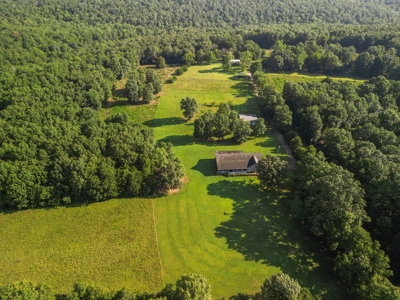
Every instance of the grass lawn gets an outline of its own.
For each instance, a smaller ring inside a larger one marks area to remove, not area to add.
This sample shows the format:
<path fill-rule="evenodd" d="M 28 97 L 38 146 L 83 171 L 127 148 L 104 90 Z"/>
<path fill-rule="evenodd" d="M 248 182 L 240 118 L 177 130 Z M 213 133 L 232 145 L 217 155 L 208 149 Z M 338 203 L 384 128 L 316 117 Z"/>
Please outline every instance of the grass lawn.
<path fill-rule="evenodd" d="M 58 292 L 70 292 L 74 282 L 83 281 L 113 289 L 119 289 L 123 287 L 134 288 L 143 291 L 156 291 L 163 283 L 163 279 L 153 219 L 153 200 L 121 199 L 97 203 L 86 206 L 28 210 L 5 214 L 0 214 L 0 283 L 10 283 L 21 280 L 27 280 L 50 285 Z"/>
<path fill-rule="evenodd" d="M 276 153 L 278 142 L 270 130 L 265 137 L 253 139 L 241 145 L 233 145 L 229 141 L 204 143 L 196 141 L 193 137 L 193 121 L 187 122 L 183 119 L 179 106 L 180 100 L 185 97 L 194 97 L 201 106 L 201 110 L 205 113 L 211 103 L 233 101 L 235 109 L 241 112 L 258 113 L 257 104 L 252 92 L 250 82 L 222 71 L 218 64 L 209 66 L 193 66 L 174 83 L 164 87 L 155 119 L 145 124 L 154 128 L 158 141 L 170 141 L 179 157 L 183 160 L 187 174 L 184 187 L 179 192 L 156 200 L 156 221 L 161 255 L 166 283 L 173 283 L 184 273 L 201 273 L 209 279 L 215 297 L 229 296 L 239 292 L 244 293 L 253 293 L 259 291 L 261 283 L 267 278 L 282 270 L 325 299 L 337 299 L 343 296 L 332 275 L 332 267 L 318 250 L 313 243 L 304 238 L 299 226 L 288 218 L 287 205 L 290 200 L 284 192 L 275 193 L 260 191 L 255 177 L 239 177 L 229 178 L 216 175 L 214 151 L 218 150 L 239 149 L 247 152 Z"/>
<path fill-rule="evenodd" d="M 166 84 L 157 103 L 141 106 L 126 106 L 120 97 L 112 107 L 102 110 L 101 115 L 104 119 L 108 114 L 119 111 L 126 111 L 133 120 L 140 121 L 153 128 L 158 140 L 171 142 L 177 155 L 183 160 L 186 170 L 185 183 L 181 191 L 156 199 L 119 199 L 84 206 L 29 210 L 0 215 L 0 283 L 8 283 L 20 280 L 28 280 L 50 285 L 58 292 L 70 291 L 73 283 L 79 280 L 116 290 L 123 287 L 150 292 L 159 290 L 166 283 L 174 283 L 184 273 L 201 273 L 207 277 L 212 285 L 214 298 L 240 293 L 253 293 L 259 291 L 261 283 L 267 278 L 281 270 L 296 279 L 315 294 L 327 299 L 345 299 L 332 273 L 332 267 L 324 255 L 320 253 L 316 243 L 305 238 L 297 223 L 290 219 L 287 208 L 290 198 L 286 191 L 274 192 L 260 191 L 255 177 L 228 177 L 216 176 L 214 152 L 220 150 L 240 149 L 246 152 L 276 153 L 278 145 L 276 138 L 270 130 L 264 137 L 252 139 L 241 145 L 233 145 L 230 140 L 199 143 L 193 137 L 193 121 L 188 122 L 183 119 L 179 108 L 180 100 L 185 97 L 194 97 L 201 106 L 199 115 L 209 109 L 215 110 L 218 103 L 232 101 L 236 110 L 247 113 L 258 113 L 257 104 L 248 79 L 224 72 L 216 64 L 209 66 L 193 66 L 173 84 Z M 123 89 L 123 82 L 119 82 L 117 89 Z"/>

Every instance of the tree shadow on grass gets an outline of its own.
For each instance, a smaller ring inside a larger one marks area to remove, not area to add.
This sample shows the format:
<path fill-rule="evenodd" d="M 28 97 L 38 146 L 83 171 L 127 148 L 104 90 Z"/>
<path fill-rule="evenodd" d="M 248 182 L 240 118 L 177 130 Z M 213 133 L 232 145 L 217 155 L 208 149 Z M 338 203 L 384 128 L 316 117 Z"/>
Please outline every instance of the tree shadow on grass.
<path fill-rule="evenodd" d="M 324 299 L 345 299 L 339 287 L 335 282 L 339 279 L 332 274 L 333 266 L 326 257 L 328 253 L 321 253 L 318 248 L 318 242 L 311 237 L 304 236 L 298 224 L 289 218 L 288 209 L 285 204 L 289 199 L 284 194 L 277 192 L 263 191 L 259 189 L 259 185 L 250 180 L 237 181 L 224 180 L 208 185 L 208 194 L 234 200 L 233 208 L 229 220 L 222 222 L 215 230 L 216 237 L 225 238 L 228 247 L 242 253 L 246 260 L 260 262 L 264 264 L 278 267 L 285 273 L 299 281 L 301 285 L 310 289 L 314 295 L 323 296 Z"/>
<path fill-rule="evenodd" d="M 204 70 L 200 70 L 197 72 L 201 74 L 214 73 L 224 73 L 228 74 L 232 72 L 225 70 L 221 67 L 213 67 L 215 68 Z"/>
<path fill-rule="evenodd" d="M 193 135 L 172 135 L 170 136 L 165 137 L 162 139 L 158 141 L 161 142 L 169 142 L 171 143 L 175 146 L 182 146 L 196 144 L 212 147 L 219 146 L 237 146 L 238 144 L 234 142 L 233 138 L 228 138 L 221 140 L 211 140 L 207 141 L 201 140 L 196 139 Z"/>
<path fill-rule="evenodd" d="M 149 127 L 158 127 L 170 125 L 179 125 L 187 122 L 187 121 L 181 118 L 177 117 L 170 117 L 168 118 L 154 119 L 144 122 L 143 124 Z"/>
<path fill-rule="evenodd" d="M 200 159 L 197 164 L 193 167 L 191 169 L 201 172 L 204 176 L 215 176 L 216 174 L 217 169 L 216 168 L 216 164 L 215 159 Z"/>
<path fill-rule="evenodd" d="M 172 135 L 163 138 L 157 142 L 163 142 L 167 143 L 169 142 L 174 146 L 184 146 L 193 144 L 197 141 L 196 140 L 193 135 Z"/>
<path fill-rule="evenodd" d="M 256 143 L 255 146 L 259 146 L 265 148 L 275 148 L 277 152 L 279 145 L 279 143 L 274 142 L 271 138 L 267 138 L 266 140 L 259 142 Z M 284 152 L 283 149 L 280 149 L 280 152 Z"/>
<path fill-rule="evenodd" d="M 112 91 L 112 94 L 113 98 L 127 98 L 128 92 L 129 91 L 125 88 L 120 88 L 122 89 L 116 89 Z"/>

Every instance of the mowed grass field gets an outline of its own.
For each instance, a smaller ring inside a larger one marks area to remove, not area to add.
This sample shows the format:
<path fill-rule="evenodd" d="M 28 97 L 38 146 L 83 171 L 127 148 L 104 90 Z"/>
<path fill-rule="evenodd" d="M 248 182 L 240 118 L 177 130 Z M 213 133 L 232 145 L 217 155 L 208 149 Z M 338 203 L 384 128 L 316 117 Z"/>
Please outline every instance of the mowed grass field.
<path fill-rule="evenodd" d="M 257 102 L 252 93 L 250 80 L 221 71 L 220 64 L 208 66 L 193 66 L 174 83 L 164 87 L 155 119 L 146 123 L 154 129 L 158 141 L 171 141 L 178 156 L 183 160 L 186 169 L 185 186 L 178 192 L 156 200 L 156 221 L 165 282 L 174 283 L 183 273 L 201 273 L 210 280 L 215 298 L 241 293 L 252 293 L 260 291 L 260 286 L 265 279 L 282 270 L 325 299 L 341 299 L 342 294 L 332 275 L 332 267 L 315 246 L 315 244 L 304 238 L 299 226 L 290 219 L 286 208 L 290 199 L 285 192 L 267 192 L 259 190 L 256 177 L 231 177 L 215 176 L 216 171 L 214 151 L 219 150 L 242 150 L 246 152 L 260 152 L 264 155 L 277 153 L 278 143 L 273 133 L 269 130 L 266 136 L 250 140 L 241 145 L 234 145 L 230 141 L 198 142 L 193 137 L 193 121 L 188 122 L 183 119 L 179 106 L 181 99 L 185 97 L 195 98 L 201 106 L 201 114 L 209 109 L 216 110 L 209 104 L 233 101 L 234 109 L 244 113 L 258 113 Z"/>
<path fill-rule="evenodd" d="M 49 285 L 59 292 L 64 293 L 72 291 L 73 283 L 80 281 L 113 289 L 120 289 L 124 287 L 150 292 L 157 291 L 163 284 L 163 279 L 153 219 L 153 200 L 129 199 L 119 199 L 84 206 L 29 210 L 5 214 L 0 214 L 0 283 L 4 284 L 22 280 L 28 280 Z"/>
<path fill-rule="evenodd" d="M 271 73 L 267 72 L 266 74 L 269 80 L 269 83 L 275 86 L 278 91 L 283 91 L 285 81 L 289 81 L 297 83 L 299 82 L 322 81 L 329 76 L 323 75 L 319 75 L 311 74 L 306 72 L 284 73 L 275 73 L 271 72 Z M 357 85 L 362 84 L 365 80 L 359 77 L 352 75 L 348 77 L 338 76 L 333 75 L 328 77 L 332 79 L 332 80 L 337 81 L 341 80 L 344 81 L 349 81 L 353 82 Z"/>

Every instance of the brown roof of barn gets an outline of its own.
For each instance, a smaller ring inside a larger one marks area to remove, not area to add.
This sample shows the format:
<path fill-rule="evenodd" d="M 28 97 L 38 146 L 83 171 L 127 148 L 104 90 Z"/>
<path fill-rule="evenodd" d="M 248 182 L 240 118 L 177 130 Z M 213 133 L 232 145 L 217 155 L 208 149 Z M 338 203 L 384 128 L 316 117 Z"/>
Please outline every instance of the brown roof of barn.
<path fill-rule="evenodd" d="M 241 151 L 216 151 L 216 162 L 218 171 L 229 170 L 246 169 L 251 166 L 257 163 L 262 157 L 262 153 L 244 153 Z"/>

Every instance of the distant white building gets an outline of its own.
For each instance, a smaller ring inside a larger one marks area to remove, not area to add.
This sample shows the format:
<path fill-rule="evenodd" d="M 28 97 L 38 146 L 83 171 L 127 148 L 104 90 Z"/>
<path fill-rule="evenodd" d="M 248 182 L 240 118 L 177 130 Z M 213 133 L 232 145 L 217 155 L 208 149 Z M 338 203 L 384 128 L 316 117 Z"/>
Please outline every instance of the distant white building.
<path fill-rule="evenodd" d="M 233 65 L 239 65 L 240 63 L 240 59 L 232 59 L 234 60 L 230 60 L 230 63 Z"/>
<path fill-rule="evenodd" d="M 257 118 L 258 119 L 256 114 L 239 114 L 239 118 L 245 121 L 250 122 L 251 125 L 253 125 L 257 122 Z"/>

